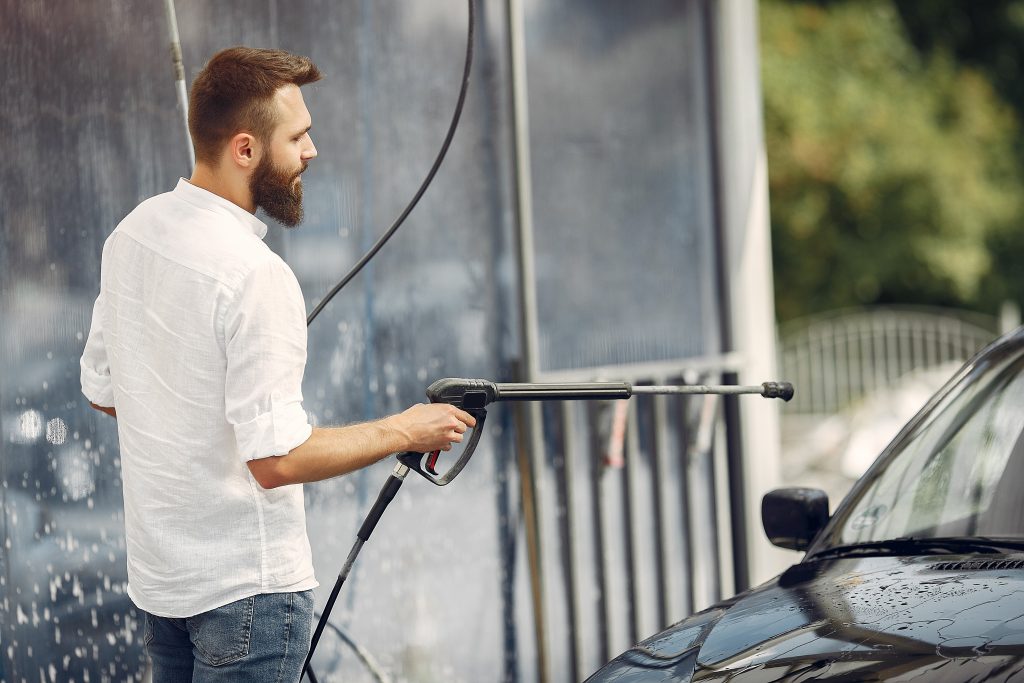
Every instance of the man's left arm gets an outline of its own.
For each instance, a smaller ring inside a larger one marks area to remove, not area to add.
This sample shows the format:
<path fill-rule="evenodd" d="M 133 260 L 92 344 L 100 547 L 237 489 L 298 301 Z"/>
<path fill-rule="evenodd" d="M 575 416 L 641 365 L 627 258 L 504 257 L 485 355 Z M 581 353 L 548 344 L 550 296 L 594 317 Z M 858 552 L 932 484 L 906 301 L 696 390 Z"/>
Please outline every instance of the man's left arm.
<path fill-rule="evenodd" d="M 82 391 L 92 407 L 116 418 L 108 357 L 103 338 L 102 321 L 103 294 L 102 290 L 95 301 L 89 335 L 80 362 Z"/>

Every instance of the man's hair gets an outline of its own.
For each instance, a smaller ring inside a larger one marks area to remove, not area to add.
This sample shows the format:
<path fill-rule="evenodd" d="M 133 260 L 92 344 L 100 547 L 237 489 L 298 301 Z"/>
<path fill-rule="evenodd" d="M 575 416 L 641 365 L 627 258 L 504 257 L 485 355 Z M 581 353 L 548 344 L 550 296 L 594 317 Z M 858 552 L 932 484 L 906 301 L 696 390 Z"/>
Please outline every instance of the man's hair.
<path fill-rule="evenodd" d="M 214 55 L 194 80 L 190 90 L 188 123 L 197 161 L 212 163 L 218 162 L 224 144 L 239 132 L 249 132 L 262 141 L 268 140 L 276 124 L 276 115 L 272 99 L 278 89 L 289 84 L 300 86 L 319 80 L 322 74 L 310 59 L 280 50 L 251 48 L 238 46 L 223 50 Z"/>

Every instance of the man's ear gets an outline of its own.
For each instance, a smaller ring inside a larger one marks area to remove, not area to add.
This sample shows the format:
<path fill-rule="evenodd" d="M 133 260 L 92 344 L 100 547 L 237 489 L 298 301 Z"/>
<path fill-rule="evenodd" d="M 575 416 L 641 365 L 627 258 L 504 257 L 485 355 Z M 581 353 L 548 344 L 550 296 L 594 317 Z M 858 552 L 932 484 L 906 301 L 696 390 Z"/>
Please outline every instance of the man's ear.
<path fill-rule="evenodd" d="M 259 142 L 252 134 L 243 132 L 235 135 L 230 141 L 229 150 L 230 157 L 233 163 L 238 167 L 244 169 L 254 168 L 259 161 L 261 153 L 261 146 Z"/>

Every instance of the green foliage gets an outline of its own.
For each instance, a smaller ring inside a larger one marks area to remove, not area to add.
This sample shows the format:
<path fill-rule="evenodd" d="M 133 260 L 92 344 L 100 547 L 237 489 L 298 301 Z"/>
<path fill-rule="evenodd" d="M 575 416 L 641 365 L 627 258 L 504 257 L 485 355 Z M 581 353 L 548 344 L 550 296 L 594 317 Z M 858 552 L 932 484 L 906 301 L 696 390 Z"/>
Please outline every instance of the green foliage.
<path fill-rule="evenodd" d="M 978 69 L 990 78 L 997 92 L 1016 109 L 1018 120 L 1024 119 L 1024 80 L 1019 76 L 1024 67 L 1024 0 L 986 0 L 982 2 L 965 2 L 961 0 L 899 0 L 897 8 L 914 44 L 924 53 L 945 52 L 952 54 L 960 62 Z M 1024 232 L 1018 221 L 988 236 L 987 243 L 994 264 L 982 282 L 978 301 L 989 304 L 1008 299 L 1024 304 Z M 1018 162 L 1024 169 L 1024 138 L 1017 136 L 1014 146 Z"/>
<path fill-rule="evenodd" d="M 1024 81 L 1019 77 L 1024 65 L 1024 0 L 989 0 L 970 2 L 962 0 L 898 0 L 896 7 L 912 41 L 922 52 L 929 53 L 939 50 L 950 52 L 960 62 L 982 70 L 987 74 L 1002 97 L 1019 111 L 1024 110 Z"/>
<path fill-rule="evenodd" d="M 1018 132 L 1017 113 L 998 98 L 985 73 L 958 63 L 949 51 L 937 48 L 921 53 L 910 41 L 892 0 L 815 4 L 762 0 L 761 7 L 763 82 L 778 316 L 781 321 L 828 309 L 875 303 L 915 303 L 995 309 L 1000 285 L 992 279 L 993 245 L 1006 238 L 1022 216 L 1020 171 L 1014 148 Z"/>

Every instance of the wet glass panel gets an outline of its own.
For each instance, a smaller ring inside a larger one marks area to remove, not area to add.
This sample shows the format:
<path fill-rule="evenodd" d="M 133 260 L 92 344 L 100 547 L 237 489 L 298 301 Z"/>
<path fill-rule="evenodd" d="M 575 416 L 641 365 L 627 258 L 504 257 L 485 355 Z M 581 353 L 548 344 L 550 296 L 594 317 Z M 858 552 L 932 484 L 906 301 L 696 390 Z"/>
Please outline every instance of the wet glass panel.
<path fill-rule="evenodd" d="M 115 422 L 87 407 L 79 391 L 78 360 L 91 317 L 104 238 L 140 200 L 171 189 L 188 170 L 185 136 L 176 102 L 162 3 L 144 10 L 126 0 L 81 4 L 7 3 L 0 10 L 0 48 L 8 93 L 0 102 L 4 156 L 0 161 L 0 428 L 0 475 L 3 481 L 2 680 L 126 680 L 139 678 L 144 668 L 138 615 L 125 594 L 125 543 Z M 428 382 L 448 374 L 507 379 L 515 348 L 509 198 L 503 14 L 483 5 L 478 10 L 476 65 L 461 126 L 438 178 L 392 244 L 325 312 L 310 331 L 305 407 L 319 424 L 337 424 L 377 417 L 423 399 Z M 235 44 L 278 46 L 312 56 L 327 77 L 306 91 L 320 157 L 305 176 L 307 221 L 293 233 L 272 225 L 268 241 L 295 269 L 310 308 L 395 218 L 425 175 L 443 138 L 458 92 L 465 46 L 466 6 L 464 2 L 245 3 L 176 3 L 189 81 L 215 50 Z M 333 620 L 392 673 L 412 680 L 493 677 L 498 664 L 516 668 L 512 580 L 525 592 L 525 574 L 512 572 L 518 518 L 510 417 L 495 413 L 473 464 L 445 494 L 422 481 L 410 479 L 356 566 Z M 364 514 L 391 469 L 386 463 L 361 474 L 307 487 L 307 517 L 323 604 Z M 318 662 L 322 673 L 363 681 L 368 672 L 337 635 L 327 634 Z"/>
<path fill-rule="evenodd" d="M 100 248 L 115 223 L 143 198 L 169 187 L 186 158 L 180 139 L 166 133 L 178 123 L 161 7 L 146 12 L 126 0 L 83 3 L 5 3 L 0 6 L 0 59 L 4 74 L 4 95 L 0 100 L 0 288 L 0 472 L 4 522 L 0 678 L 8 681 L 131 680 L 144 670 L 138 614 L 127 597 L 121 485 L 115 425 L 111 419 L 90 409 L 80 395 L 78 362 L 98 286 Z"/>
<path fill-rule="evenodd" d="M 705 52 L 700 2 L 668 0 L 628 3 L 605 0 L 532 0 L 525 2 L 531 169 L 540 348 L 538 366 L 546 371 L 685 358 L 718 352 L 718 321 L 715 307 L 711 178 Z"/>
<path fill-rule="evenodd" d="M 509 275 L 514 272 L 509 168 L 504 15 L 491 3 L 478 3 L 474 69 L 462 120 L 443 166 L 405 225 L 372 263 L 336 297 L 310 327 L 303 405 L 319 425 L 374 419 L 423 401 L 428 383 L 445 376 L 498 377 L 506 373 L 515 351 L 515 318 Z M 178 20 L 190 79 L 214 51 L 234 44 L 275 45 L 313 58 L 325 79 L 304 89 L 318 155 L 303 177 L 306 221 L 296 230 L 271 225 L 268 239 L 297 273 L 309 311 L 393 222 L 422 182 L 441 145 L 456 102 L 465 57 L 467 1 L 305 3 L 178 0 Z M 373 656 L 388 673 L 407 680 L 493 680 L 509 644 L 505 621 L 513 574 L 504 567 L 519 517 L 506 501 L 517 490 L 510 425 L 498 406 L 492 412 L 476 458 L 452 486 L 440 490 L 411 474 L 361 554 L 336 606 L 331 622 Z M 323 606 L 365 515 L 394 464 L 388 461 L 352 476 L 306 486 L 307 520 L 318 579 L 317 608 Z M 332 628 L 325 635 L 314 661 L 319 677 L 372 681 L 366 668 Z M 519 574 L 520 591 L 526 592 L 525 575 Z M 455 458 L 445 453 L 442 468 Z"/>
<path fill-rule="evenodd" d="M 80 394 L 78 360 L 91 319 L 103 241 L 120 219 L 146 197 L 171 189 L 188 170 L 186 139 L 176 103 L 163 6 L 104 0 L 90 3 L 8 3 L 0 6 L 0 50 L 7 88 L 0 106 L 0 350 L 0 488 L 4 550 L 0 555 L 0 680 L 138 680 L 144 669 L 138 614 L 126 596 L 125 551 L 116 423 L 89 408 Z M 583 3 L 531 3 L 528 15 L 534 187 L 545 369 L 692 356 L 717 350 L 713 306 L 706 130 L 701 37 L 695 3 Z M 421 400 L 428 382 L 444 376 L 479 376 L 508 382 L 518 352 L 505 8 L 478 1 L 476 63 L 462 124 L 436 181 L 393 242 L 325 311 L 310 330 L 304 406 L 319 425 L 375 418 Z M 272 225 L 267 241 L 293 267 L 310 308 L 397 216 L 432 163 L 454 106 L 465 48 L 466 8 L 464 0 L 319 2 L 178 0 L 177 11 L 188 81 L 217 49 L 236 44 L 281 47 L 313 57 L 326 77 L 305 90 L 319 156 L 304 177 L 307 222 L 294 232 Z M 410 477 L 367 546 L 337 606 L 333 623 L 370 652 L 389 673 L 408 680 L 533 680 L 535 655 L 510 407 L 495 406 L 477 456 L 458 481 L 443 491 Z M 308 525 L 323 603 L 364 515 L 391 468 L 385 462 L 363 473 L 306 487 Z M 319 673 L 369 681 L 367 670 L 332 630 L 317 660 Z"/>

